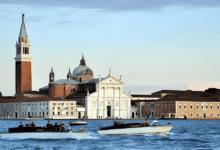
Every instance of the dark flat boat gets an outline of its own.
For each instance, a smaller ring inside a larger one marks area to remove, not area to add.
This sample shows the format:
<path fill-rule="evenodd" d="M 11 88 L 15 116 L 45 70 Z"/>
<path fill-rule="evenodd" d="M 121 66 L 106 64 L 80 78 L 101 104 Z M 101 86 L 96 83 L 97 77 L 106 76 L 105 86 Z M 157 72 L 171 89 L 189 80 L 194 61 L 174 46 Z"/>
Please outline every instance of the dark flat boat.
<path fill-rule="evenodd" d="M 83 125 L 87 125 L 87 122 L 81 121 L 74 121 L 76 122 L 71 122 L 70 125 L 71 126 Z"/>
<path fill-rule="evenodd" d="M 82 131 L 74 131 L 71 129 L 60 130 L 60 129 L 45 130 L 43 127 L 39 126 L 34 126 L 36 127 L 26 127 L 10 128 L 8 129 L 9 133 L 0 133 L 0 137 L 3 138 L 17 138 L 34 139 L 55 139 L 72 138 L 83 138 L 87 133 L 87 131 L 83 129 Z"/>

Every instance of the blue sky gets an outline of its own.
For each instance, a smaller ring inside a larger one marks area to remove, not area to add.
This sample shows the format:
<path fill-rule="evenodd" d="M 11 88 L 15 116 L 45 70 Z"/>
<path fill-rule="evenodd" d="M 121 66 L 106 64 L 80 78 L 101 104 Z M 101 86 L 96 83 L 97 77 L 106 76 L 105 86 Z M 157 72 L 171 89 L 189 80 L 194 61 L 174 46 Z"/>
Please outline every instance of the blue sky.
<path fill-rule="evenodd" d="M 220 61 L 219 44 L 220 32 L 220 23 L 219 19 L 220 1 L 216 0 L 205 1 L 201 0 L 168 0 L 164 1 L 160 0 L 151 1 L 143 0 L 88 0 L 72 1 L 68 0 L 58 1 L 47 1 L 39 0 L 33 3 L 26 0 L 0 0 L 0 91 L 5 95 L 13 95 L 15 92 L 15 44 L 18 38 L 21 23 L 22 13 L 25 13 L 25 22 L 28 36 L 32 46 L 32 89 L 36 90 L 48 84 L 50 68 L 53 66 L 55 74 L 55 79 L 65 79 L 70 66 L 71 71 L 78 66 L 83 52 L 87 65 L 92 69 L 96 78 L 100 74 L 102 78 L 108 75 L 109 67 L 112 71 L 112 75 L 118 78 L 122 75 L 122 80 L 124 83 L 124 91 L 128 92 L 130 89 L 132 94 L 149 94 L 156 91 L 164 89 L 170 89 L 183 90 L 187 89 L 196 90 L 203 90 L 210 87 L 215 87 L 220 88 Z"/>

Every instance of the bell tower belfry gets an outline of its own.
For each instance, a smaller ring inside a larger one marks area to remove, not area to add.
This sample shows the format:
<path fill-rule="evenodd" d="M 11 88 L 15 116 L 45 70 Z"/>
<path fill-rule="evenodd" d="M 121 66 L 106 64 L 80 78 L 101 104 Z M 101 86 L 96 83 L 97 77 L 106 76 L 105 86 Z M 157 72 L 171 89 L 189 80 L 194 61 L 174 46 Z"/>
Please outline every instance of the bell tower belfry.
<path fill-rule="evenodd" d="M 14 58 L 15 60 L 15 65 L 16 71 L 15 69 L 16 75 L 15 73 L 16 83 L 16 94 L 21 94 L 24 92 L 33 90 L 32 89 L 32 72 L 31 63 L 32 59 L 31 54 L 31 45 L 29 41 L 28 43 L 28 38 L 24 21 L 24 14 L 22 14 L 22 20 L 21 27 L 18 39 L 18 42 L 16 42 L 16 57 Z"/>

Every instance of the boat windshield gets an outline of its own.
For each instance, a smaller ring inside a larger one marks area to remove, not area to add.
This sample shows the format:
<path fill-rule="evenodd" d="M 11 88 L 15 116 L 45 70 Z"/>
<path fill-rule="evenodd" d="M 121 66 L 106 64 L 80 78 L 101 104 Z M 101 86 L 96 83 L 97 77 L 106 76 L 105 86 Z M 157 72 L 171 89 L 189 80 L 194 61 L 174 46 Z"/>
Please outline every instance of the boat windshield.
<path fill-rule="evenodd" d="M 161 125 L 157 122 L 153 122 L 152 125 L 155 126 L 159 126 Z"/>

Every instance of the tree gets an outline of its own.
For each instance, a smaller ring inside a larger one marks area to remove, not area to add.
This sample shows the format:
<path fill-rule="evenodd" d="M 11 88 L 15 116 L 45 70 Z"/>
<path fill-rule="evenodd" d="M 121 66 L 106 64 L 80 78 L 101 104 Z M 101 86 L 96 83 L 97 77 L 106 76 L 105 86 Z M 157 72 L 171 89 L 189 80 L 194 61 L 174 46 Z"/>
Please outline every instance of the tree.
<path fill-rule="evenodd" d="M 207 93 L 218 93 L 219 91 L 219 89 L 214 88 L 210 88 L 204 91 Z"/>

